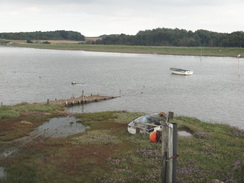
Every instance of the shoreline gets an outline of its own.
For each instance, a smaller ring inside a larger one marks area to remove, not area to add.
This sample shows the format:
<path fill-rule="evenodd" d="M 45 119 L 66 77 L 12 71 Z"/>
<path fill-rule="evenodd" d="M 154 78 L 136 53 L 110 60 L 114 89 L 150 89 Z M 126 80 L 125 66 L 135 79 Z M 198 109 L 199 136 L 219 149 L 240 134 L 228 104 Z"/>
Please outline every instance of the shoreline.
<path fill-rule="evenodd" d="M 5 40 L 6 42 L 0 45 L 7 46 L 12 46 L 30 48 L 42 49 L 65 50 L 73 50 L 103 52 L 127 53 L 148 54 L 174 55 L 191 56 L 204 56 L 227 57 L 237 57 L 240 53 L 242 59 L 244 52 L 244 48 L 230 47 L 185 47 L 163 46 L 137 46 L 115 45 L 105 45 L 89 44 L 77 42 L 78 43 L 70 42 L 64 42 L 56 40 L 44 40 L 50 42 L 50 44 L 45 44 L 41 43 L 41 44 L 28 43 L 24 40 Z"/>

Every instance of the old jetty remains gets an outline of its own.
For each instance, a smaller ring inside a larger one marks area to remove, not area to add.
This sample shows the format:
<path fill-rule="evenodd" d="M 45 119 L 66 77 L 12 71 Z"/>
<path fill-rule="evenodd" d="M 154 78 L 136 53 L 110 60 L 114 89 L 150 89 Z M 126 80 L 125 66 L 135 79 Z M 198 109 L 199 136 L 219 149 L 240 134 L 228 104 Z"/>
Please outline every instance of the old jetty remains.
<path fill-rule="evenodd" d="M 87 103 L 103 101 L 103 100 L 107 100 L 116 98 L 118 97 L 108 96 L 102 96 L 98 94 L 96 95 L 92 95 L 92 94 L 88 96 L 81 95 L 83 96 L 77 97 L 72 97 L 69 99 L 60 99 L 58 100 L 56 99 L 52 101 L 48 99 L 47 100 L 47 104 L 64 105 L 62 106 L 69 107 L 77 105 L 82 105 Z"/>

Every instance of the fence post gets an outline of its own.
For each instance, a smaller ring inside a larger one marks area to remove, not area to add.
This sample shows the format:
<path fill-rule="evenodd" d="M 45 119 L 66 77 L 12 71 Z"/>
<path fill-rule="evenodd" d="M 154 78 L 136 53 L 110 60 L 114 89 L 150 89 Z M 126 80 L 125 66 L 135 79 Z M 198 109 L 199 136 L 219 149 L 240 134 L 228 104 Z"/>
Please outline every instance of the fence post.
<path fill-rule="evenodd" d="M 169 111 L 168 116 L 168 120 L 170 120 L 174 118 L 174 112 Z"/>
<path fill-rule="evenodd" d="M 168 167 L 167 169 L 168 165 L 167 163 L 168 155 L 168 127 L 166 123 L 163 123 L 162 126 L 162 173 L 161 171 L 162 177 L 162 183 L 167 183 L 168 179 Z"/>
<path fill-rule="evenodd" d="M 178 149 L 178 127 L 177 123 L 172 123 L 173 125 L 173 163 L 172 178 L 172 183 L 175 183 L 176 181 L 176 171 L 177 163 L 178 151 L 177 153 Z"/>
<path fill-rule="evenodd" d="M 242 153 L 241 158 L 241 171 L 240 169 L 241 173 L 240 171 L 241 175 L 241 182 L 244 182 L 244 153 Z"/>
<path fill-rule="evenodd" d="M 178 157 L 177 150 L 177 138 L 178 134 L 177 124 L 175 123 L 170 123 L 164 122 L 166 123 L 162 124 L 162 156 L 163 154 L 162 161 L 162 183 L 175 183 L 176 181 L 176 170 L 177 160 L 176 158 Z"/>
<path fill-rule="evenodd" d="M 82 90 L 82 101 L 84 104 L 84 90 Z"/>

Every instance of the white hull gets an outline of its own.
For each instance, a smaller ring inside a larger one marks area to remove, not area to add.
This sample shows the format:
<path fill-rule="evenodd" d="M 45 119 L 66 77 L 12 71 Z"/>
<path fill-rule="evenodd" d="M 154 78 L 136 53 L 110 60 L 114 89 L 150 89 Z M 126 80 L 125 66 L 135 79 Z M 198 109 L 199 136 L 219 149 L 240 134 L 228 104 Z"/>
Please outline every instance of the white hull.
<path fill-rule="evenodd" d="M 172 74 L 181 75 L 192 75 L 193 73 L 193 71 L 172 71 Z"/>
<path fill-rule="evenodd" d="M 142 133 L 148 133 L 146 130 L 142 129 L 137 130 L 139 129 L 136 128 L 138 127 L 128 126 L 128 131 L 129 133 L 135 135 L 133 134 Z M 157 131 L 161 129 L 161 126 L 157 126 L 156 128 L 155 126 L 151 132 L 153 131 Z"/>
<path fill-rule="evenodd" d="M 144 133 L 148 133 L 162 129 L 161 128 L 161 122 L 163 121 L 167 121 L 168 119 L 168 118 L 165 113 L 155 113 L 150 115 L 142 116 L 133 120 L 133 121 L 128 124 L 128 132 L 131 134 Z"/>
<path fill-rule="evenodd" d="M 189 70 L 182 69 L 178 68 L 170 68 L 170 69 L 172 73 L 172 74 L 181 75 L 186 75 L 184 76 L 188 75 L 192 75 L 193 73 L 193 71 Z"/>

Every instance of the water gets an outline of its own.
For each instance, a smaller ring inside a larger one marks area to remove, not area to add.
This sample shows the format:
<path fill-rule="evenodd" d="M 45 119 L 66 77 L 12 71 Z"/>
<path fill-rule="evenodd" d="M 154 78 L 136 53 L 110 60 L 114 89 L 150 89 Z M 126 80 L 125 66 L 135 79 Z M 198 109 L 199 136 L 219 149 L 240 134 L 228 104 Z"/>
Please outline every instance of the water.
<path fill-rule="evenodd" d="M 244 109 L 244 83 L 243 76 L 244 72 L 243 59 L 240 59 L 240 77 L 238 77 L 238 62 L 237 58 L 206 57 L 188 56 L 178 56 L 147 54 L 105 53 L 97 52 L 46 50 L 23 48 L 0 47 L 0 102 L 7 105 L 23 102 L 43 102 L 48 99 L 52 100 L 56 99 L 69 98 L 73 96 L 80 96 L 83 89 L 86 95 L 95 94 L 116 96 L 120 95 L 122 97 L 97 103 L 93 103 L 82 106 L 67 109 L 68 112 L 94 112 L 112 110 L 125 110 L 133 112 L 145 112 L 149 113 L 163 111 L 165 112 L 172 111 L 177 115 L 191 116 L 208 122 L 219 123 L 224 123 L 239 127 L 244 129 L 244 121 L 241 114 Z M 194 74 L 191 76 L 179 76 L 170 74 L 169 67 L 178 67 L 193 70 Z M 77 81 L 78 85 L 71 85 L 71 81 Z"/>
<path fill-rule="evenodd" d="M 44 136 L 51 137 L 66 137 L 75 134 L 84 132 L 88 127 L 86 127 L 80 123 L 75 122 L 77 121 L 76 118 L 71 116 L 72 117 L 65 117 L 53 118 L 49 120 L 50 121 L 44 123 L 40 126 L 36 128 L 35 132 Z"/>
<path fill-rule="evenodd" d="M 0 180 L 2 180 L 6 175 L 5 170 L 4 172 L 4 167 L 0 167 Z"/>
<path fill-rule="evenodd" d="M 192 134 L 185 131 L 178 131 L 178 136 L 185 137 L 189 137 L 187 138 L 192 137 Z"/>

